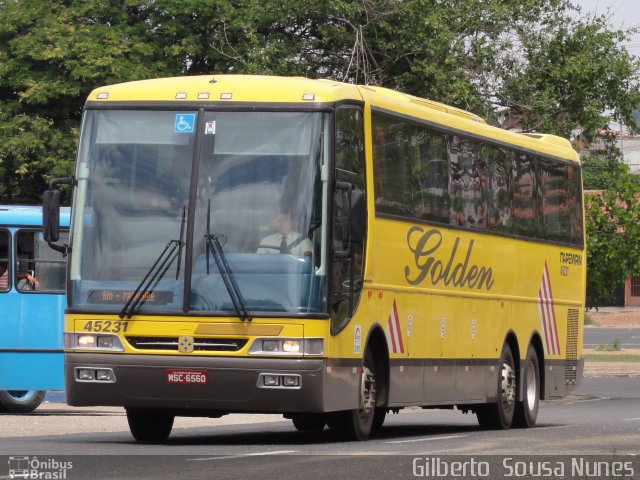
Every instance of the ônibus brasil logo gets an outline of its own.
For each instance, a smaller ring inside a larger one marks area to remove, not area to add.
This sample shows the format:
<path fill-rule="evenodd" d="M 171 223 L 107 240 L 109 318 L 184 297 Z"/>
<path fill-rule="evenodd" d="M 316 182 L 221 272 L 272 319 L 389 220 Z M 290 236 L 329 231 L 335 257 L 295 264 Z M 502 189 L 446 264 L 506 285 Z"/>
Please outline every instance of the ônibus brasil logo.
<path fill-rule="evenodd" d="M 73 468 L 72 461 L 62 461 L 51 458 L 41 459 L 37 457 L 21 456 L 10 456 L 8 460 L 9 476 L 10 480 L 17 479 L 50 480 L 63 480 L 67 479 L 67 471 Z"/>

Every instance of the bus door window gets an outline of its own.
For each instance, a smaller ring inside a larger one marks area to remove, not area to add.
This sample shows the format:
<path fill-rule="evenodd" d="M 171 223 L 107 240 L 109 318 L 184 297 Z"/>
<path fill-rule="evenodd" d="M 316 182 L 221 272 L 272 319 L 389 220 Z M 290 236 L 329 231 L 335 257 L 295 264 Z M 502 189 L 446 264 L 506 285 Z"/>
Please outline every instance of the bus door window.
<path fill-rule="evenodd" d="M 335 157 L 335 180 L 352 184 L 353 191 L 365 192 L 364 131 L 363 116 L 360 108 L 349 106 L 339 108 L 336 113 Z M 332 315 L 331 330 L 334 335 L 347 324 L 357 305 L 362 290 L 364 253 L 364 241 L 360 243 L 353 243 L 350 256 L 344 257 L 334 257 L 332 267 L 330 314 Z M 347 248 L 344 242 L 346 236 L 344 230 L 345 209 L 343 191 L 336 191 L 334 197 L 333 220 L 333 243 L 334 251 L 343 250 Z"/>
<path fill-rule="evenodd" d="M 18 291 L 60 292 L 65 290 L 65 282 L 66 262 L 61 253 L 50 248 L 44 239 L 41 231 L 27 230 L 18 230 L 16 237 L 16 287 Z M 68 232 L 61 232 L 60 242 L 68 242 Z"/>
<path fill-rule="evenodd" d="M 9 251 L 10 235 L 8 231 L 4 230 L 0 230 L 0 292 L 5 292 L 9 290 L 11 283 L 9 277 Z"/>

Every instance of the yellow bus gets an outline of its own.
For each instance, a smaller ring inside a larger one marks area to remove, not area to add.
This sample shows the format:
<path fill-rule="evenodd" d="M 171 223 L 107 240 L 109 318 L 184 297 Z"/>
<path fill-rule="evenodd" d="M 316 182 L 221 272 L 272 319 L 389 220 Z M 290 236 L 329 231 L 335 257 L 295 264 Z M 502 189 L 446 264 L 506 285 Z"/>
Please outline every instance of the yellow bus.
<path fill-rule="evenodd" d="M 530 427 L 535 425 L 540 399 L 559 398 L 572 390 L 581 377 L 585 266 L 581 173 L 578 157 L 567 140 L 548 135 L 511 133 L 491 126 L 471 113 L 384 88 L 318 80 L 261 76 L 212 75 L 131 82 L 97 88 L 86 101 L 75 176 L 51 182 L 75 185 L 69 253 L 68 304 L 65 317 L 65 367 L 67 402 L 75 406 L 124 406 L 133 437 L 141 441 L 163 441 L 169 436 L 175 416 L 217 416 L 240 412 L 282 413 L 300 431 L 331 429 L 339 438 L 363 440 L 382 426 L 386 413 L 410 406 L 450 408 L 475 413 L 482 428 Z M 45 192 L 45 230 L 51 243 L 57 240 L 58 190 Z"/>

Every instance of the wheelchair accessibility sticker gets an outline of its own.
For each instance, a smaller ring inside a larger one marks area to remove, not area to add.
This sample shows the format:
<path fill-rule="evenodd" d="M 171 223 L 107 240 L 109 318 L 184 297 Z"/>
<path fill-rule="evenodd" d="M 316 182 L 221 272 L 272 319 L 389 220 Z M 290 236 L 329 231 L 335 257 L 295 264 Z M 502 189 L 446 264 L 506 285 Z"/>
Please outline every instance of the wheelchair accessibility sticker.
<path fill-rule="evenodd" d="M 174 133 L 193 133 L 195 129 L 195 124 L 196 114 L 190 114 L 180 113 L 175 115 Z"/>

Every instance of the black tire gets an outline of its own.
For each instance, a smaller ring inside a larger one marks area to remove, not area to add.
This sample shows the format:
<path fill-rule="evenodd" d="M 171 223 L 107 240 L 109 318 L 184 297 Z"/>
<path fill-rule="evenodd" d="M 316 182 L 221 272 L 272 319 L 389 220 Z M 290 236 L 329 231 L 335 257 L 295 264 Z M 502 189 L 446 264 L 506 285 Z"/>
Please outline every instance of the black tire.
<path fill-rule="evenodd" d="M 516 399 L 516 375 L 514 359 L 509 345 L 505 344 L 502 350 L 497 378 L 497 402 L 476 407 L 476 415 L 480 426 L 484 429 L 496 429 L 501 430 L 510 428 L 512 424 L 514 416 Z"/>
<path fill-rule="evenodd" d="M 5 411 L 13 413 L 31 413 L 41 404 L 46 394 L 46 391 L 0 391 L 0 411 Z"/>
<path fill-rule="evenodd" d="M 325 414 L 313 413 L 302 413 L 296 414 L 292 417 L 293 424 L 296 429 L 301 432 L 315 432 L 323 430 L 326 425 L 326 418 Z"/>
<path fill-rule="evenodd" d="M 378 379 L 373 355 L 370 349 L 367 349 L 365 356 L 360 380 L 361 384 L 359 401 L 360 405 L 358 409 L 334 412 L 327 414 L 327 422 L 331 430 L 337 435 L 339 439 L 347 441 L 360 441 L 368 439 L 373 427 L 377 401 L 377 383 Z"/>
<path fill-rule="evenodd" d="M 386 417 L 387 409 L 386 407 L 377 407 L 375 411 L 373 423 L 372 428 L 372 432 L 376 432 L 380 431 L 384 423 Z"/>
<path fill-rule="evenodd" d="M 129 427 L 132 435 L 137 441 L 151 443 L 160 443 L 166 441 L 171 432 L 175 416 L 162 411 L 143 409 L 127 408 L 126 410 Z"/>
<path fill-rule="evenodd" d="M 538 356 L 533 346 L 529 346 L 526 357 L 525 364 L 521 381 L 522 385 L 522 401 L 517 402 L 515 408 L 515 414 L 513 422 L 513 427 L 524 428 L 530 428 L 535 426 L 539 407 L 540 395 L 541 388 L 540 385 L 541 381 Z"/>

